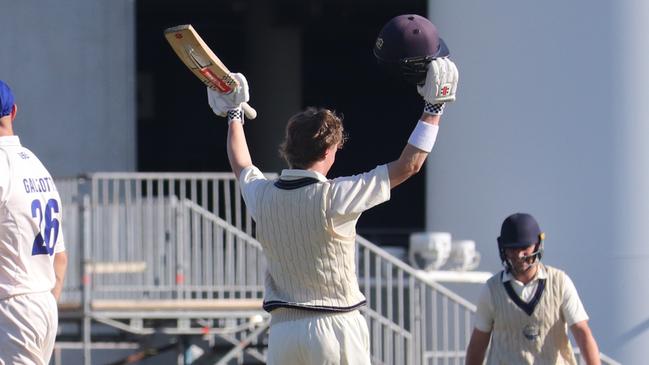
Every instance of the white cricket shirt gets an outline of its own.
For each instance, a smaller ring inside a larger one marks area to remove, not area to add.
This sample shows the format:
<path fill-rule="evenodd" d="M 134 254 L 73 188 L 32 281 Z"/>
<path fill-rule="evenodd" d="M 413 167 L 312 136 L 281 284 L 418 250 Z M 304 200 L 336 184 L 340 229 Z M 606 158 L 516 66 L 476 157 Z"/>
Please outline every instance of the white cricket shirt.
<path fill-rule="evenodd" d="M 366 173 L 329 180 L 317 172 L 306 170 L 284 170 L 277 181 L 268 181 L 255 166 L 244 169 L 240 177 L 242 193 L 247 207 L 257 224 L 257 237 L 263 247 L 268 264 L 265 285 L 264 308 L 269 311 L 280 307 L 302 308 L 331 311 L 351 311 L 365 304 L 365 298 L 359 289 L 355 268 L 356 262 L 355 225 L 362 212 L 389 199 L 390 195 L 390 185 L 387 167 L 382 165 Z"/>
<path fill-rule="evenodd" d="M 348 237 L 355 234 L 355 226 L 358 219 L 363 212 L 390 199 L 390 183 L 387 165 L 380 165 L 370 171 L 360 174 L 332 179 L 329 207 L 327 215 L 332 221 L 334 229 L 338 234 Z M 246 203 L 247 208 L 253 218 L 256 217 L 257 209 L 254 198 L 263 183 L 267 183 L 266 179 L 258 168 L 251 166 L 242 170 L 240 178 L 242 194 Z M 283 169 L 280 178 L 284 180 L 296 180 L 302 178 L 309 177 L 324 181 L 329 181 L 326 177 L 316 171 L 293 169 Z"/>
<path fill-rule="evenodd" d="M 565 284 L 562 303 L 560 307 L 564 318 L 568 326 L 589 319 L 584 307 L 580 299 L 574 284 L 568 275 L 564 275 Z M 483 332 L 490 332 L 493 327 L 495 309 L 489 288 L 486 284 L 482 289 L 478 302 L 475 320 L 475 328 Z M 535 278 L 527 284 L 520 282 L 507 272 L 503 272 L 502 278 L 502 282 L 511 281 L 512 287 L 517 295 L 526 303 L 530 302 L 535 294 L 540 279 L 547 279 L 547 273 L 541 264 Z M 500 272 L 495 275 L 501 275 Z"/>
<path fill-rule="evenodd" d="M 50 174 L 37 157 L 29 150 L 21 145 L 18 136 L 0 136 L 0 299 L 20 294 L 50 291 L 55 287 L 55 275 L 53 267 L 54 254 L 65 250 L 61 219 L 62 215 L 61 199 Z"/>

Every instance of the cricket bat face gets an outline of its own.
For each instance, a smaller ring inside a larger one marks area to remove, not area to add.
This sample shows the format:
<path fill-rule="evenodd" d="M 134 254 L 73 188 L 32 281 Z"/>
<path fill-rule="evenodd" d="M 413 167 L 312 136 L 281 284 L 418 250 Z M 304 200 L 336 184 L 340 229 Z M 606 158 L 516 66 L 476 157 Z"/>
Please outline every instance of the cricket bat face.
<path fill-rule="evenodd" d="M 225 94 L 232 92 L 235 88 L 239 86 L 237 80 L 232 77 L 228 69 L 206 44 L 191 25 L 181 25 L 166 29 L 164 33 L 167 40 L 177 55 L 182 61 L 207 87 Z M 246 115 L 250 120 L 256 118 L 256 111 L 245 102 L 243 108 Z"/>

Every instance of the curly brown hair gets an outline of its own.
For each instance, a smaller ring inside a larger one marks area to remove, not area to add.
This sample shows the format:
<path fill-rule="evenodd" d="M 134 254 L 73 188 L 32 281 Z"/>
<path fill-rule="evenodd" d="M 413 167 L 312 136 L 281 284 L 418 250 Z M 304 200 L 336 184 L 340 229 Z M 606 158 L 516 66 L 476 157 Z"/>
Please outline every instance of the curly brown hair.
<path fill-rule="evenodd" d="M 323 158 L 327 149 L 334 145 L 338 144 L 338 148 L 341 149 L 347 139 L 342 122 L 343 117 L 328 109 L 310 107 L 292 116 L 288 121 L 286 128 L 284 141 L 280 146 L 279 150 L 280 154 L 286 161 L 291 168 L 304 169 L 311 167 L 314 163 Z"/>

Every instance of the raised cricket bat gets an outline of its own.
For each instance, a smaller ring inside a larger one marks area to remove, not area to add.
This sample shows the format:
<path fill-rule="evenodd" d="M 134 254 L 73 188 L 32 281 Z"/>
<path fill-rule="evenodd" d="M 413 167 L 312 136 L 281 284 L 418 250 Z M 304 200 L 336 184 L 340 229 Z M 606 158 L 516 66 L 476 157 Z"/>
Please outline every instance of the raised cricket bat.
<path fill-rule="evenodd" d="M 195 30 L 192 25 L 187 24 L 169 28 L 164 31 L 165 37 L 177 55 L 183 62 L 205 85 L 214 90 L 227 94 L 233 91 L 238 85 L 237 80 L 231 76 L 230 72 L 217 56 L 212 51 Z M 256 118 L 257 114 L 256 110 L 246 103 L 242 103 L 242 108 L 247 118 L 252 120 Z"/>

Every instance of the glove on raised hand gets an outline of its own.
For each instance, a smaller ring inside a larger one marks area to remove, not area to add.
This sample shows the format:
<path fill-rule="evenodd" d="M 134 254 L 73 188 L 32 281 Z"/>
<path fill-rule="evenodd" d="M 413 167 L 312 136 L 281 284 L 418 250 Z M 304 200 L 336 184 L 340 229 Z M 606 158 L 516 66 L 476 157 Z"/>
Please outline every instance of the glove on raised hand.
<path fill-rule="evenodd" d="M 240 73 L 234 73 L 230 75 L 237 80 L 240 85 L 227 95 L 214 90 L 207 88 L 208 102 L 211 108 L 215 114 L 222 117 L 226 116 L 229 110 L 241 108 L 241 103 L 248 102 L 250 98 L 249 93 L 249 89 L 247 81 L 244 75 Z"/>
<path fill-rule="evenodd" d="M 456 66 L 450 59 L 446 58 L 438 58 L 431 61 L 428 67 L 426 79 L 424 85 L 418 85 L 417 90 L 424 100 L 432 104 L 437 104 L 456 101 L 456 93 L 459 76 L 458 70 Z"/>

